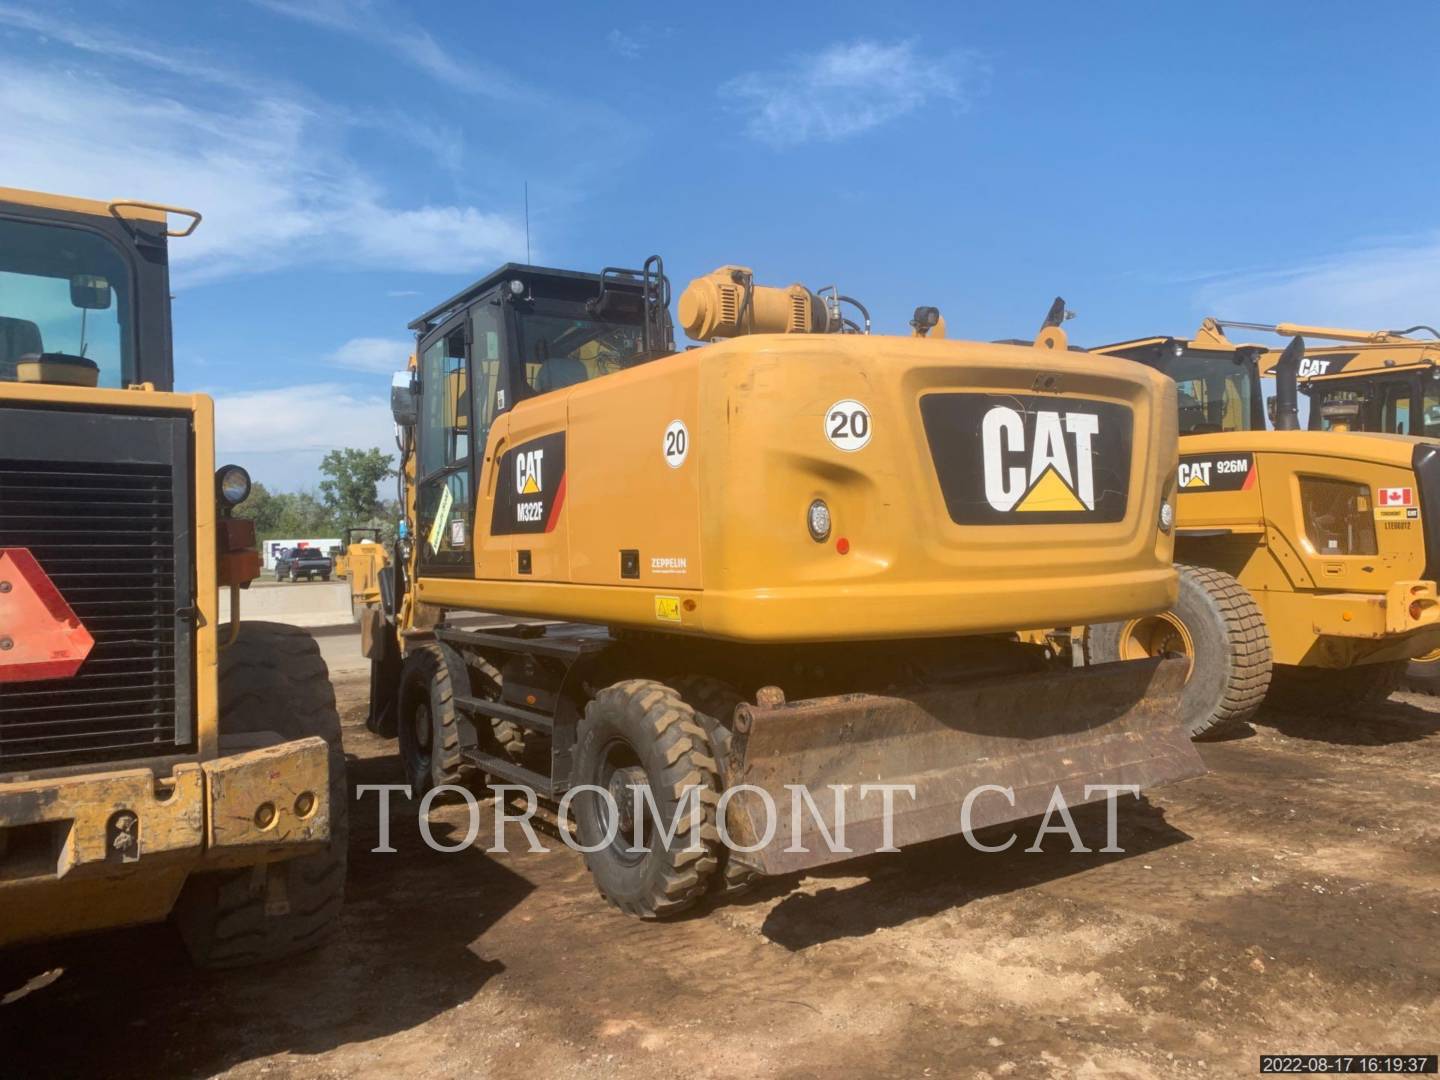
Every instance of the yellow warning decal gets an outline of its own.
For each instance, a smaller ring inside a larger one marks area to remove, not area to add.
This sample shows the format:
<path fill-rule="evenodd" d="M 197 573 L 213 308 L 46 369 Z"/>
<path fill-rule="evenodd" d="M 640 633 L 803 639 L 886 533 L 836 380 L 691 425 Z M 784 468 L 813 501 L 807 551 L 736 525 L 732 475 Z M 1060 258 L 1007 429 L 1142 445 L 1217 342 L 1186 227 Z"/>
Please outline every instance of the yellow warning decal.
<path fill-rule="evenodd" d="M 1064 481 L 1053 466 L 1047 468 L 1013 509 L 1018 512 L 1042 512 L 1071 511 L 1084 512 L 1086 508 L 1075 493 Z"/>
<path fill-rule="evenodd" d="M 657 620 L 677 623 L 681 623 L 681 612 L 679 597 L 658 595 L 654 597 L 655 615 Z"/>

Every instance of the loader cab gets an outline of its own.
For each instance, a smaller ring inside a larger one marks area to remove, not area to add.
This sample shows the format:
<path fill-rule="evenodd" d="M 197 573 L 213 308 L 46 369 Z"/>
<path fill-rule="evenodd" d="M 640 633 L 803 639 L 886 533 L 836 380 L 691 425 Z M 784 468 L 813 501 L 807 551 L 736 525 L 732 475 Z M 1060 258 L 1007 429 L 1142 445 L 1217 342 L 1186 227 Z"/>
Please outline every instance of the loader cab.
<path fill-rule="evenodd" d="M 1194 342 L 1166 337 L 1118 343 L 1091 350 L 1097 353 L 1127 358 L 1154 368 L 1174 380 L 1177 386 L 1179 435 L 1265 430 L 1266 422 L 1258 365 L 1259 348 L 1246 347 L 1223 349 L 1198 347 Z"/>
<path fill-rule="evenodd" d="M 77 383 L 115 389 L 147 382 L 159 390 L 173 389 L 166 223 L 163 215 L 135 216 L 136 204 L 112 203 L 107 214 L 96 213 L 97 204 L 0 187 L 0 381 L 49 381 L 55 372 L 85 375 Z"/>
<path fill-rule="evenodd" d="M 595 274 L 509 263 L 409 324 L 417 334 L 416 378 L 419 394 L 415 425 L 417 530 L 421 573 L 431 576 L 470 576 L 487 557 L 486 538 L 476 530 L 477 492 L 489 468 L 497 466 L 496 441 L 516 409 L 545 410 L 566 389 L 674 352 L 669 315 L 669 285 L 658 257 L 652 257 L 641 270 L 609 268 Z M 488 552 L 498 560 L 504 552 Z"/>

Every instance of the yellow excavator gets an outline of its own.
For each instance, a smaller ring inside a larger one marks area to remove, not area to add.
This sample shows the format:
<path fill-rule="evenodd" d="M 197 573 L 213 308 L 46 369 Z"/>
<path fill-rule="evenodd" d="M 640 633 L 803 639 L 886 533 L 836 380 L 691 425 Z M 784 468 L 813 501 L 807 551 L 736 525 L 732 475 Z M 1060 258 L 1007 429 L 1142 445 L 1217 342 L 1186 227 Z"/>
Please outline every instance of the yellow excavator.
<path fill-rule="evenodd" d="M 1217 735 L 1250 717 L 1265 700 L 1311 712 L 1341 711 L 1384 696 L 1397 686 L 1410 658 L 1440 646 L 1440 528 L 1440 442 L 1347 431 L 1300 430 L 1297 385 L 1311 352 L 1298 332 L 1281 352 L 1229 340 L 1220 321 L 1207 318 L 1193 338 L 1150 337 L 1093 349 L 1096 355 L 1127 358 L 1176 380 L 1180 439 L 1176 549 L 1181 574 L 1180 603 L 1165 613 L 1090 626 L 1086 636 L 1088 657 L 1100 661 L 1179 653 L 1191 660 L 1183 702 L 1186 723 L 1196 736 Z M 1276 379 L 1275 430 L 1267 430 L 1260 380 L 1262 359 Z"/>
<path fill-rule="evenodd" d="M 362 635 L 372 666 L 371 729 L 397 739 L 407 778 L 417 795 L 441 785 L 504 780 L 570 806 L 596 887 L 610 903 L 637 917 L 672 915 L 715 889 L 1045 812 L 1057 795 L 1072 804 L 1101 798 L 1104 785 L 1156 786 L 1204 771 L 1174 713 L 1186 664 L 1166 658 L 1077 669 L 1014 639 L 1013 626 L 1142 617 L 1174 604 L 1175 404 L 1173 382 L 1139 365 L 1068 351 L 1058 326 L 1022 346 L 947 340 L 935 309 L 917 309 L 911 337 L 873 335 L 865 308 L 836 289 L 761 286 L 747 267 L 727 266 L 692 282 L 678 301 L 679 320 L 695 347 L 675 346 L 664 265 L 654 256 L 638 270 L 607 268 L 599 274 L 508 264 L 418 317 L 415 368 L 395 376 L 391 402 L 402 433 L 405 525 Z M 673 838 L 656 834 L 687 794 L 698 797 L 702 820 Z M 807 787 L 823 811 L 791 817 L 795 786 Z M 844 791 L 844 845 L 821 842 L 837 825 Z M 500 613 L 481 629 L 469 615 Z M 888 809 L 880 786 L 901 792 Z"/>

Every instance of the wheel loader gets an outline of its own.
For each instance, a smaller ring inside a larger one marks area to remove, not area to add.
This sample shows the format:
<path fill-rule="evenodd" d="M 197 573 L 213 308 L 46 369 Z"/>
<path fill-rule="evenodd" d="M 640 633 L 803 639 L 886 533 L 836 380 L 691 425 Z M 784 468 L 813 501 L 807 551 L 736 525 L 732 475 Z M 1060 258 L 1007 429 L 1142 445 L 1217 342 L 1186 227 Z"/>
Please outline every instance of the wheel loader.
<path fill-rule="evenodd" d="M 1179 602 L 1171 611 L 1089 626 L 1084 647 L 1092 662 L 1180 653 L 1193 665 L 1183 696 L 1185 723 L 1196 737 L 1219 735 L 1250 717 L 1266 701 L 1312 713 L 1338 712 L 1383 697 L 1395 688 L 1410 658 L 1440 646 L 1440 530 L 1440 444 L 1421 439 L 1343 431 L 1299 430 L 1297 381 L 1308 354 L 1302 337 L 1296 336 L 1270 367 L 1276 379 L 1275 430 L 1268 430 L 1260 380 L 1264 346 L 1231 343 L 1219 321 L 1207 318 L 1194 338 L 1151 337 L 1093 349 L 1097 355 L 1128 358 L 1177 381 L 1180 447 L 1175 551 L 1181 574 Z"/>
<path fill-rule="evenodd" d="M 414 368 L 396 375 L 391 396 L 403 443 L 405 526 L 362 634 L 372 667 L 371 729 L 395 739 L 412 794 L 492 780 L 568 804 L 597 889 L 613 906 L 641 918 L 679 913 L 711 890 L 1045 813 L 1056 797 L 1071 805 L 1101 799 L 1100 784 L 1148 788 L 1204 771 L 1175 714 L 1185 663 L 1165 658 L 1077 670 L 1014 638 L 1016 619 L 1117 619 L 1161 611 L 1175 602 L 1170 516 L 1174 497 L 1175 406 L 1171 381 L 1138 365 L 1068 352 L 1058 332 L 1025 347 L 946 340 L 935 309 L 918 309 L 911 337 L 871 334 L 868 311 L 836 289 L 760 286 L 746 267 L 726 266 L 689 284 L 677 314 L 694 347 L 676 348 L 663 261 L 653 256 L 640 269 L 606 268 L 599 274 L 507 264 L 419 317 Z M 816 800 L 808 816 L 789 813 L 799 785 Z M 701 812 L 676 822 L 683 795 Z"/>
<path fill-rule="evenodd" d="M 249 491 L 249 477 L 240 466 L 216 466 L 212 399 L 173 390 L 168 244 L 200 223 L 194 211 L 129 200 L 102 202 L 0 188 L 0 960 L 9 976 L 24 978 L 60 936 L 170 919 L 199 965 L 228 966 L 285 956 L 320 942 L 334 922 L 343 892 L 347 801 L 337 715 L 325 665 L 308 633 L 290 627 L 239 621 L 239 594 L 261 570 L 252 523 L 230 516 Z M 231 589 L 233 622 L 219 625 L 217 591 Z"/>
<path fill-rule="evenodd" d="M 1340 343 L 1308 347 L 1298 370 L 1299 390 L 1309 398 L 1309 428 L 1313 430 L 1378 432 L 1440 438 L 1440 332 L 1423 324 L 1400 330 L 1373 330 L 1307 326 L 1296 324 L 1225 324 L 1266 331 L 1287 337 L 1301 336 Z M 1440 695 L 1440 646 L 1412 658 L 1407 665 L 1402 688 L 1430 695 Z M 1271 376 L 1281 350 L 1269 350 L 1260 358 L 1261 376 Z M 1422 331 L 1431 336 L 1425 338 L 1413 336 Z"/>

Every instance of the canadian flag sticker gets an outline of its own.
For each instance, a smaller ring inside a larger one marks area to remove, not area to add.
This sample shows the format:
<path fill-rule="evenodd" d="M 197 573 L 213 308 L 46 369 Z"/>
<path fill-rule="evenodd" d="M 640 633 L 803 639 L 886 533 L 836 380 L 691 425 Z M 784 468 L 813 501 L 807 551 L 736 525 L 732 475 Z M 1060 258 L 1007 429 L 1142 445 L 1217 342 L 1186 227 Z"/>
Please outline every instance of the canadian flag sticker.
<path fill-rule="evenodd" d="M 1414 498 L 1413 489 L 1409 487 L 1390 487 L 1378 489 L 1377 505 L 1382 507 L 1414 506 Z"/>

